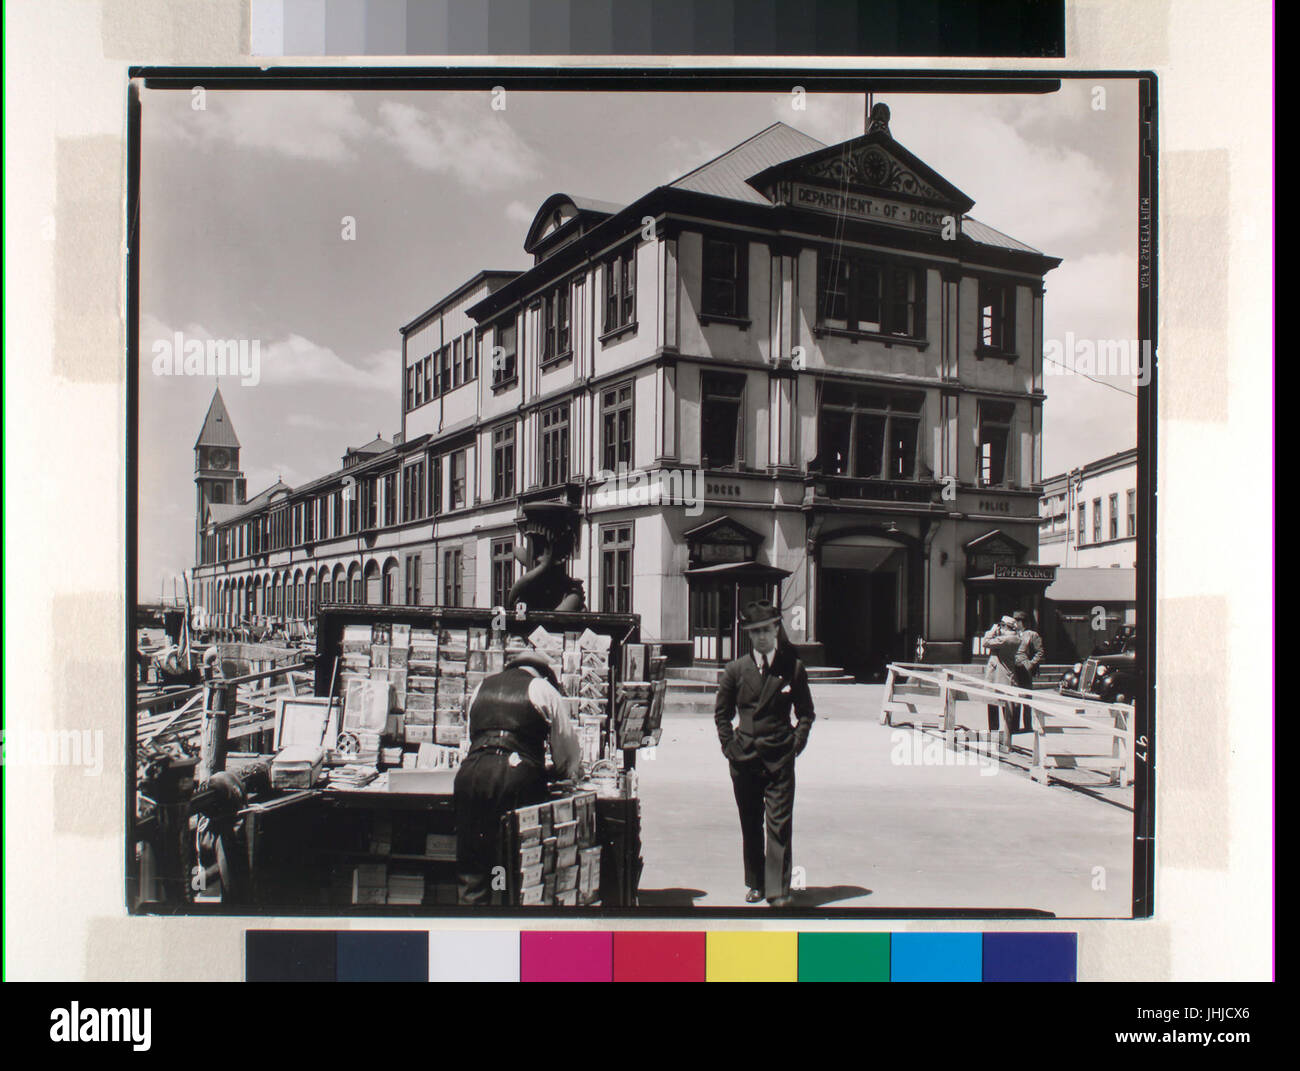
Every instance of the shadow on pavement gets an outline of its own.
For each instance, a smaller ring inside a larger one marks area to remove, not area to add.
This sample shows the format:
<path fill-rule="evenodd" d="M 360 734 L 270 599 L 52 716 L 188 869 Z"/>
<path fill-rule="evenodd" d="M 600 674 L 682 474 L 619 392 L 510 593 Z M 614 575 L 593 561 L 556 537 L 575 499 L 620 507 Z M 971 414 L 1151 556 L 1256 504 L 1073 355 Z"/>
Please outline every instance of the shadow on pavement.
<path fill-rule="evenodd" d="M 872 895 L 872 890 L 854 885 L 836 885 L 825 887 L 812 887 L 793 891 L 793 907 L 816 907 L 839 901 Z"/>
<path fill-rule="evenodd" d="M 698 889 L 680 888 L 656 889 L 641 889 L 637 890 L 637 907 L 695 907 L 695 901 L 706 896 L 706 891 Z"/>

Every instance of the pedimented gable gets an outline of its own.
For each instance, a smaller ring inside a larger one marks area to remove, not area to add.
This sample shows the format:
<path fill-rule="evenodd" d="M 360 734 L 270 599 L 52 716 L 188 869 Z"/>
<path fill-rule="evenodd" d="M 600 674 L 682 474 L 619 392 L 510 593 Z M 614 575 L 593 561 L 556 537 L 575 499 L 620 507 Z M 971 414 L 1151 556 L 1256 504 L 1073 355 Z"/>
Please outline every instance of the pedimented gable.
<path fill-rule="evenodd" d="M 746 180 L 773 202 L 855 219 L 939 232 L 947 222 L 957 220 L 974 205 L 974 201 L 894 140 L 884 128 L 838 145 L 827 147 L 768 168 Z"/>

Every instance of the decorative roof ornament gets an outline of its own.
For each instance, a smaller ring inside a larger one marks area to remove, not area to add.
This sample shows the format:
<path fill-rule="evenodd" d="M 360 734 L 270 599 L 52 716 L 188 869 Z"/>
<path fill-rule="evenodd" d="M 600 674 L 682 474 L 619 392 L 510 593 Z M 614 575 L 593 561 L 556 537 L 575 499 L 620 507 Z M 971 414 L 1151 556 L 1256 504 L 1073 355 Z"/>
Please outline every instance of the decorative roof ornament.
<path fill-rule="evenodd" d="M 890 112 L 888 105 L 882 102 L 877 102 L 871 106 L 867 125 L 866 134 L 881 132 L 892 138 L 889 128 Z"/>

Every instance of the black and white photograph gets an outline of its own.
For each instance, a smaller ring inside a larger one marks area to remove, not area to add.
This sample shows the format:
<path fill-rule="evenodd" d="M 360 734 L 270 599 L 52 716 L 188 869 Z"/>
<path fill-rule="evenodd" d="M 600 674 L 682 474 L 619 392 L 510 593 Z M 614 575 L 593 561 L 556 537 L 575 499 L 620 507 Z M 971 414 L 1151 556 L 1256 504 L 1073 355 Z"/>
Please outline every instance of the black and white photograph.
<path fill-rule="evenodd" d="M 421 73 L 377 84 L 358 76 L 280 82 L 250 67 L 244 78 L 147 77 L 134 82 L 127 407 L 128 759 L 126 898 L 131 913 L 455 915 L 582 914 L 1135 918 L 1151 914 L 1154 403 L 1154 77 L 1125 74 L 925 78 L 659 79 L 653 90 L 594 75 L 519 82 Z"/>

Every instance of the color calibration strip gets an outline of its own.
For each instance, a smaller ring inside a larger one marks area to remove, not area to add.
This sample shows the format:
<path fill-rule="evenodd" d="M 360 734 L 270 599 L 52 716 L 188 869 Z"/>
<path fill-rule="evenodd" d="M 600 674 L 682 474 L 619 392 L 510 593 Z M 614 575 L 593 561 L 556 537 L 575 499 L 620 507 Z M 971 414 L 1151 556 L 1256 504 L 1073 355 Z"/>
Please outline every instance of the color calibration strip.
<path fill-rule="evenodd" d="M 625 981 L 986 981 L 1076 981 L 1078 936 L 1073 932 L 981 933 L 849 933 L 633 931 L 476 931 L 454 932 L 404 931 L 251 930 L 246 933 L 246 981 L 456 981 L 592 982 Z"/>
<path fill-rule="evenodd" d="M 939 19 L 925 6 L 899 0 L 492 0 L 470 3 L 459 0 L 250 0 L 250 48 L 253 56 L 591 56 L 985 56 L 1028 57 L 1064 56 L 1064 0 L 974 0 L 946 5 Z"/>

